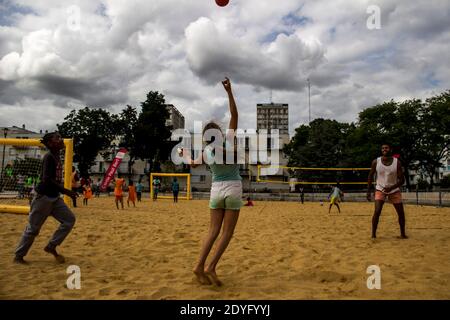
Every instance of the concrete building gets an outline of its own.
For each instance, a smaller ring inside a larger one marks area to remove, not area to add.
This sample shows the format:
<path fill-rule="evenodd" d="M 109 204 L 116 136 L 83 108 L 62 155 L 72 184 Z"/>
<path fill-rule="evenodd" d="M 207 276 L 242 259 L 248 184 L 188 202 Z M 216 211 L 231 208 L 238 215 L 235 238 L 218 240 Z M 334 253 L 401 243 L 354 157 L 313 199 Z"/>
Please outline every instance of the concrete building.
<path fill-rule="evenodd" d="M 170 117 L 166 122 L 166 126 L 172 126 L 172 130 L 179 129 L 184 129 L 185 125 L 185 119 L 183 115 L 181 113 L 175 106 L 171 104 L 167 104 L 166 106 L 169 112 L 170 116 Z"/>
<path fill-rule="evenodd" d="M 23 159 L 27 157 L 30 158 L 41 158 L 46 152 L 45 148 L 36 147 L 18 146 L 5 145 L 0 147 L 0 161 L 2 161 L 2 165 L 5 166 L 12 163 L 15 159 L 19 158 Z M 39 133 L 27 130 L 24 124 L 22 127 L 13 126 L 11 127 L 0 127 L 0 138 L 25 139 L 40 139 L 46 133 L 41 130 Z"/>
<path fill-rule="evenodd" d="M 272 103 L 264 104 L 260 103 L 262 104 L 257 104 L 257 129 L 269 129 L 267 130 L 275 129 L 279 130 L 280 135 L 289 135 L 289 111 L 288 104 Z"/>

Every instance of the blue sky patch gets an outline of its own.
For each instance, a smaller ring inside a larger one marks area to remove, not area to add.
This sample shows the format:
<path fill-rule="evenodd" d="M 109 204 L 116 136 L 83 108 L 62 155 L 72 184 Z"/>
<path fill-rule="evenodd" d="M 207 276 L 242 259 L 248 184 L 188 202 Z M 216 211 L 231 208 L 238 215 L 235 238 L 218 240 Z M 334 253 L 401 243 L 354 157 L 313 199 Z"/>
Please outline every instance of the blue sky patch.
<path fill-rule="evenodd" d="M 37 14 L 34 11 L 27 7 L 21 6 L 15 4 L 10 1 L 7 0 L 2 2 L 0 5 L 0 25 L 3 26 L 11 26 L 15 24 L 16 19 L 17 15 Z"/>

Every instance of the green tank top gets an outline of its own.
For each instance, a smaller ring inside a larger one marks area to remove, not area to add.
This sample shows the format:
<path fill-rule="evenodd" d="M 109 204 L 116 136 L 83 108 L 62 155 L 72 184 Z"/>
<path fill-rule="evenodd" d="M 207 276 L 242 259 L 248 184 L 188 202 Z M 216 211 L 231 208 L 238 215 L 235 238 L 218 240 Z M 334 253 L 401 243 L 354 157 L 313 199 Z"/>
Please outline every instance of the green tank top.
<path fill-rule="evenodd" d="M 209 165 L 212 175 L 212 182 L 235 181 L 241 181 L 242 179 L 239 172 L 239 164 L 221 164 L 211 163 Z M 209 159 L 213 159 L 214 157 L 211 149 L 207 149 L 207 155 Z"/>
<path fill-rule="evenodd" d="M 210 167 L 212 175 L 212 182 L 220 182 L 227 181 L 242 180 L 242 178 L 239 173 L 239 165 L 237 164 L 209 164 Z"/>

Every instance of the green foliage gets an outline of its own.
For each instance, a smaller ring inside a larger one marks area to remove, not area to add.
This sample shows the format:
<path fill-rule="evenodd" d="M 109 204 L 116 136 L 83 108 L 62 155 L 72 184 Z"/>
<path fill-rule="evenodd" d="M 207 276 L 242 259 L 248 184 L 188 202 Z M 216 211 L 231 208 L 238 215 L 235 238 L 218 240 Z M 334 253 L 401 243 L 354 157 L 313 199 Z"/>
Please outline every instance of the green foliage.
<path fill-rule="evenodd" d="M 419 154 L 417 159 L 422 170 L 427 173 L 431 180 L 431 184 L 433 184 L 435 175 L 438 169 L 441 165 L 442 160 L 450 158 L 450 90 L 437 96 L 432 97 L 426 100 L 421 109 L 422 115 L 422 129 L 419 141 Z"/>
<path fill-rule="evenodd" d="M 128 150 L 128 154 L 130 158 L 128 165 L 128 173 L 131 174 L 133 165 L 135 161 L 136 157 L 136 129 L 138 121 L 138 116 L 136 108 L 129 105 L 118 115 L 117 126 L 117 133 L 121 138 L 119 145 L 119 147 L 124 147 Z"/>
<path fill-rule="evenodd" d="M 142 110 L 138 117 L 134 132 L 134 139 L 135 143 L 134 148 L 134 153 L 137 158 L 148 160 L 150 165 L 150 171 L 156 170 L 160 161 L 168 158 L 173 143 L 169 141 L 171 134 L 170 128 L 165 125 L 170 116 L 165 103 L 164 95 L 159 93 L 156 91 L 150 91 L 147 95 L 147 100 L 141 103 Z"/>
<path fill-rule="evenodd" d="M 441 165 L 441 161 L 450 156 L 450 90 L 439 95 L 427 99 L 425 103 L 417 99 L 413 99 L 400 102 L 390 101 L 367 108 L 360 112 L 357 124 L 350 124 L 340 123 L 334 120 L 316 119 L 308 125 L 302 125 L 296 129 L 295 135 L 284 151 L 289 157 L 289 166 L 328 167 L 369 167 L 372 160 L 380 155 L 380 144 L 387 142 L 393 146 L 393 154 L 400 154 L 400 159 L 404 168 L 407 185 L 410 189 L 409 171 L 420 169 L 428 174 L 433 185 L 433 176 Z M 327 175 L 331 178 L 339 179 L 339 174 L 322 173 L 321 178 Z"/>
<path fill-rule="evenodd" d="M 78 162 L 78 168 L 82 176 L 87 176 L 90 167 L 94 165 L 96 157 L 102 150 L 109 149 L 111 142 L 117 134 L 117 116 L 111 114 L 107 111 L 103 109 L 86 107 L 79 110 L 73 110 L 64 118 L 64 122 L 57 125 L 59 131 L 64 138 L 74 138 L 74 162 Z"/>
<path fill-rule="evenodd" d="M 450 188 L 450 174 L 445 175 L 443 178 L 442 178 L 440 182 L 441 188 Z"/>

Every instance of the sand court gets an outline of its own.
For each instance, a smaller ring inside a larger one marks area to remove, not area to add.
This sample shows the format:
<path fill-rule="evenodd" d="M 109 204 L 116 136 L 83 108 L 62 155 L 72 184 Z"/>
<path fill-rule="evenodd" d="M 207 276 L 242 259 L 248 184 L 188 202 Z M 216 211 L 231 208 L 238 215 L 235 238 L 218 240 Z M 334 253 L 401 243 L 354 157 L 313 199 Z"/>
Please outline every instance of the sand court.
<path fill-rule="evenodd" d="M 235 234 L 216 271 L 224 283 L 224 287 L 202 286 L 195 281 L 192 271 L 209 224 L 208 200 L 180 201 L 175 205 L 169 200 L 152 201 L 145 199 L 134 208 L 116 209 L 113 197 L 92 198 L 88 207 L 73 208 L 78 220 L 75 227 L 60 249 L 67 262 L 59 266 L 43 249 L 58 223 L 52 218 L 48 219 L 25 260 L 31 264 L 26 266 L 12 264 L 13 253 L 27 220 L 27 216 L 0 213 L 0 299 L 320 299 L 450 299 L 450 208 L 406 206 L 407 233 L 410 238 L 406 240 L 397 239 L 399 232 L 397 217 L 391 204 L 386 204 L 381 216 L 376 240 L 372 241 L 370 237 L 373 203 L 342 203 L 340 216 L 334 207 L 328 216 L 328 206 L 317 203 L 271 202 L 255 202 L 255 207 L 243 207 Z M 69 290 L 66 286 L 67 275 L 66 268 L 71 265 L 78 265 L 81 271 L 81 290 Z M 381 271 L 381 290 L 367 289 L 367 268 L 371 265 L 378 265 Z"/>

